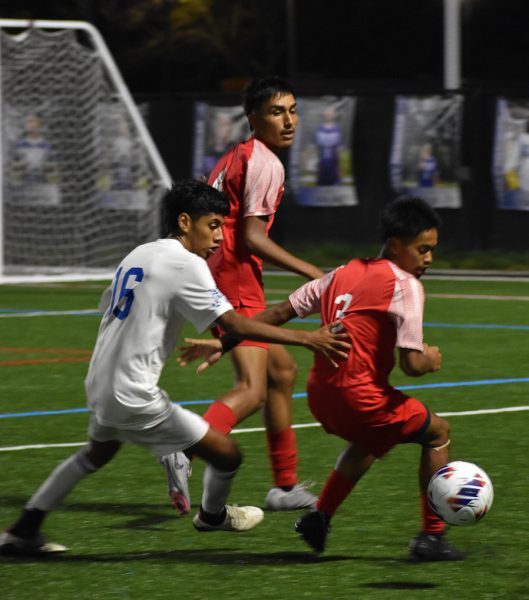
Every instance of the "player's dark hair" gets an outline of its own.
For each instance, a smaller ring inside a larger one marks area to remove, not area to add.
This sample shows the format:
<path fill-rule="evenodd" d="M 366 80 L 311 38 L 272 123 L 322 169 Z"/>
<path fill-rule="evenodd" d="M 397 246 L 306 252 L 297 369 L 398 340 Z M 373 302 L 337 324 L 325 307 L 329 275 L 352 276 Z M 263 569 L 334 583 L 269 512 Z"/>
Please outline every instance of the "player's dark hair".
<path fill-rule="evenodd" d="M 426 202 L 422 199 L 417 197 L 401 197 L 386 205 L 381 213 L 380 228 L 383 243 L 392 237 L 405 240 L 410 240 L 416 238 L 422 231 L 440 227 L 442 222 L 436 211 Z"/>
<path fill-rule="evenodd" d="M 187 213 L 194 219 L 211 213 L 215 213 L 227 216 L 230 210 L 229 202 L 223 193 L 204 182 L 188 179 L 190 180 L 181 180 L 174 183 L 171 189 L 167 191 L 163 199 L 162 204 L 163 222 L 166 236 L 178 232 L 178 218 L 181 213 Z"/>
<path fill-rule="evenodd" d="M 269 98 L 276 95 L 284 96 L 285 95 L 296 95 L 292 86 L 288 81 L 276 76 L 269 76 L 271 77 L 260 78 L 253 81 L 244 89 L 242 98 L 245 114 L 249 115 L 259 109 L 262 104 Z"/>

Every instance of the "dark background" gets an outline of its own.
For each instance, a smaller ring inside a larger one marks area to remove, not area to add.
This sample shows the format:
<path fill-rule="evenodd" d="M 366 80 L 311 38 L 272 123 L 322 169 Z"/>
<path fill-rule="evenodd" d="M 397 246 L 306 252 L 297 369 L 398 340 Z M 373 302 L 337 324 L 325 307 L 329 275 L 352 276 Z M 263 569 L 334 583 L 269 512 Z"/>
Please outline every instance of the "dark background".
<path fill-rule="evenodd" d="M 352 94 L 358 98 L 353 149 L 359 206 L 330 209 L 297 207 L 287 193 L 273 235 L 287 244 L 311 240 L 372 242 L 377 238 L 376 225 L 379 208 L 393 197 L 388 178 L 388 155 L 391 142 L 394 94 L 424 94 L 443 93 L 443 0 L 227 0 L 73 0 L 21 1 L 3 0 L 0 15 L 5 18 L 88 20 L 100 30 L 136 100 L 149 105 L 149 127 L 173 178 L 188 177 L 191 172 L 193 105 L 196 100 L 219 100 L 238 103 L 240 88 L 252 77 L 274 73 L 291 78 L 299 95 Z M 462 34 L 462 79 L 460 91 L 465 97 L 461 182 L 463 194 L 463 209 L 440 211 L 446 225 L 442 238 L 448 246 L 472 249 L 528 249 L 529 213 L 495 209 L 490 169 L 496 96 L 529 97 L 529 0 L 461 0 Z"/>

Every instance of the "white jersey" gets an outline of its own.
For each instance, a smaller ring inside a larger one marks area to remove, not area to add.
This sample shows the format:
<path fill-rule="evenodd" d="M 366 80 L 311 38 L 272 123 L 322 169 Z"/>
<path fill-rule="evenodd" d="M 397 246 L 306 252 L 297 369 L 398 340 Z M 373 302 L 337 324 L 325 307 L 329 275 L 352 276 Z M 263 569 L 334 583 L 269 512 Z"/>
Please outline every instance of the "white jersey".
<path fill-rule="evenodd" d="M 88 404 L 100 424 L 121 429 L 145 429 L 155 426 L 166 418 L 171 411 L 171 402 L 166 393 L 157 386 L 165 362 L 174 349 L 185 321 L 190 321 L 200 333 L 205 330 L 221 315 L 233 307 L 217 288 L 205 260 L 188 251 L 176 239 L 162 239 L 138 247 L 123 259 L 114 277 L 110 293 L 106 295 L 106 308 L 85 382 Z"/>

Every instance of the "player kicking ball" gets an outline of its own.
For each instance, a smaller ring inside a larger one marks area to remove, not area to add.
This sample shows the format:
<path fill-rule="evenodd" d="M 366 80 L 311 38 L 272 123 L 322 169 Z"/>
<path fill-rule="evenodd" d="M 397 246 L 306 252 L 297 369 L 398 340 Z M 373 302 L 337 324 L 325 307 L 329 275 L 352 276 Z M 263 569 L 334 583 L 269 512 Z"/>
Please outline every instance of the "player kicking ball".
<path fill-rule="evenodd" d="M 356 259 L 295 291 L 286 302 L 264 312 L 255 318 L 275 324 L 321 312 L 323 325 L 339 319 L 340 329 L 348 333 L 352 346 L 349 354 L 335 369 L 316 356 L 308 380 L 308 403 L 313 414 L 327 432 L 343 438 L 349 445 L 339 457 L 318 498 L 315 508 L 297 520 L 295 528 L 306 543 L 319 554 L 325 549 L 331 521 L 336 511 L 372 464 L 398 444 L 414 442 L 421 446 L 419 473 L 422 525 L 421 532 L 410 542 L 409 551 L 416 560 L 461 560 L 462 554 L 448 543 L 444 536 L 445 524 L 429 507 L 426 494 L 428 482 L 437 469 L 449 462 L 449 424 L 416 399 L 402 393 L 390 385 L 389 376 L 395 365 L 394 348 L 398 348 L 400 368 L 409 376 L 419 376 L 441 369 L 441 354 L 438 348 L 424 343 L 422 326 L 424 294 L 420 278 L 432 262 L 432 253 L 438 242 L 439 217 L 428 204 L 417 198 L 406 198 L 390 203 L 382 213 L 381 224 L 384 245 L 380 258 L 365 260 Z M 200 347 L 198 343 L 184 354 L 189 361 L 199 355 Z M 199 366 L 201 371 L 220 357 L 218 350 Z"/>
<path fill-rule="evenodd" d="M 163 366 L 174 348 L 185 321 L 190 321 L 200 333 L 217 323 L 238 339 L 251 339 L 304 346 L 314 351 L 337 357 L 345 355 L 348 347 L 344 334 L 334 335 L 327 326 L 313 333 L 283 329 L 248 319 L 236 313 L 224 295 L 217 289 L 205 260 L 222 242 L 222 225 L 230 205 L 221 193 L 202 182 L 184 181 L 174 185 L 164 198 L 164 218 L 169 237 L 139 246 L 123 259 L 117 270 L 108 294 L 104 294 L 104 313 L 85 383 L 90 416 L 87 445 L 68 458 L 55 469 L 27 503 L 19 519 L 0 536 L 0 554 L 15 556 L 42 555 L 66 551 L 65 546 L 45 542 L 41 535 L 41 526 L 45 518 L 82 479 L 106 465 L 116 454 L 124 442 L 142 446 L 158 457 L 187 450 L 206 461 L 201 506 L 192 523 L 198 531 L 244 531 L 254 528 L 263 518 L 263 511 L 258 507 L 226 505 L 233 478 L 242 460 L 240 450 L 234 441 L 218 432 L 198 415 L 172 403 L 167 393 L 158 386 Z"/>

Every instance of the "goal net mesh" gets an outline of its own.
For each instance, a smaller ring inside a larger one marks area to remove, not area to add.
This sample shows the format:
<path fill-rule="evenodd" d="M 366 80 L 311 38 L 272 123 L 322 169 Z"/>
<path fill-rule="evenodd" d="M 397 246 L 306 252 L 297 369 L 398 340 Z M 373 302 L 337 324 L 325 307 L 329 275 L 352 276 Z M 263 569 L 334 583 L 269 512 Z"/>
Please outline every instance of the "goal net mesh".
<path fill-rule="evenodd" d="M 115 266 L 123 255 L 138 244 L 155 239 L 160 234 L 160 203 L 163 187 L 125 105 L 107 73 L 103 62 L 85 34 L 71 30 L 47 31 L 32 28 L 17 36 L 2 30 L 0 63 L 2 146 L 4 273 L 91 271 Z"/>

